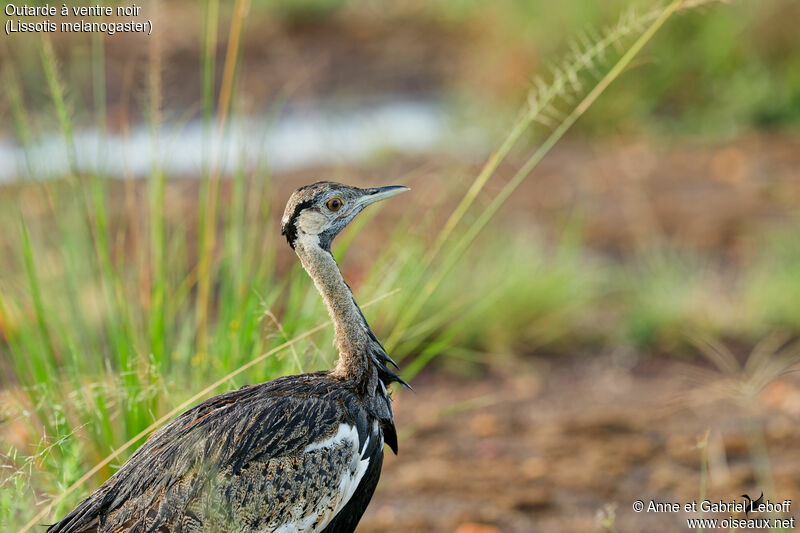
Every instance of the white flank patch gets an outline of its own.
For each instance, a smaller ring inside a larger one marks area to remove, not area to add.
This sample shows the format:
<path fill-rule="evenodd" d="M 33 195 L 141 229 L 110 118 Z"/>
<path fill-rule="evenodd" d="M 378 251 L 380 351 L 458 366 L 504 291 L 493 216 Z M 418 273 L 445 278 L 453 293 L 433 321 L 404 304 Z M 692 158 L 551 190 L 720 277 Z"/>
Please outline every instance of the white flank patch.
<path fill-rule="evenodd" d="M 365 449 L 369 441 L 369 436 L 363 446 L 359 446 L 358 432 L 354 426 L 342 423 L 334 435 L 326 439 L 312 443 L 305 448 L 304 453 L 312 452 L 323 449 L 339 447 L 343 443 L 352 450 L 351 460 L 344 470 L 338 484 L 338 490 L 331 494 L 329 500 L 323 503 L 325 510 L 322 516 L 317 512 L 303 516 L 298 516 L 294 522 L 284 524 L 274 530 L 274 533 L 319 533 L 326 527 L 351 499 L 369 465 L 369 458 L 361 458 L 359 450 Z M 303 509 L 303 502 L 298 502 L 298 510 Z"/>
<path fill-rule="evenodd" d="M 324 448 L 331 448 L 336 446 L 341 442 L 347 440 L 351 442 L 356 449 L 358 445 L 358 434 L 355 427 L 341 422 L 336 434 L 326 439 L 315 442 L 307 446 L 304 450 L 305 453 Z"/>
<path fill-rule="evenodd" d="M 376 437 L 379 433 L 378 422 L 374 421 L 372 431 L 373 435 L 368 435 L 363 445 L 359 446 L 358 432 L 354 426 L 342 423 L 335 434 L 329 438 L 312 443 L 304 449 L 304 453 L 339 447 L 343 443 L 352 450 L 350 461 L 346 466 L 339 481 L 338 486 L 321 504 L 320 508 L 310 514 L 305 515 L 301 514 L 305 508 L 305 502 L 298 502 L 293 513 L 294 517 L 293 521 L 282 524 L 276 528 L 268 526 L 260 533 L 318 533 L 325 529 L 351 499 L 370 463 L 369 458 L 362 458 L 361 453 L 366 450 L 371 438 Z M 378 445 L 383 446 L 383 438 Z"/>

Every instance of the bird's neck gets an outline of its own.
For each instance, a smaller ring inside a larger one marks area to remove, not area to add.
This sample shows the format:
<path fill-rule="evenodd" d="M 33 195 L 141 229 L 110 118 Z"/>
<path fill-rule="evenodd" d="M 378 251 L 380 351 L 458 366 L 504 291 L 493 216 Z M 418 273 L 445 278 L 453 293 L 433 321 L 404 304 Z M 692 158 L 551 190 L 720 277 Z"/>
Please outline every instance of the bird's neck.
<path fill-rule="evenodd" d="M 339 351 L 340 356 L 336 366 L 332 373 L 341 378 L 359 380 L 366 379 L 368 370 L 370 349 L 373 342 L 368 325 L 339 269 L 338 265 L 330 252 L 321 247 L 317 236 L 301 234 L 295 244 L 295 250 L 303 266 L 312 278 L 326 305 L 335 328 L 335 343 Z"/>

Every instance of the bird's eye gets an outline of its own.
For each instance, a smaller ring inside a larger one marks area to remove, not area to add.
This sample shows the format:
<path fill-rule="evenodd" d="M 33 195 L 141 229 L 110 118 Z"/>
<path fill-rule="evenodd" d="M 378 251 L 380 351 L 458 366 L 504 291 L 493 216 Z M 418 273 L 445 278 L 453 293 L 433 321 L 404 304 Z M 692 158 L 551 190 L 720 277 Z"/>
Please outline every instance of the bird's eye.
<path fill-rule="evenodd" d="M 338 198 L 333 198 L 327 201 L 325 205 L 330 211 L 335 212 L 339 210 L 342 206 L 343 202 L 340 198 L 336 197 Z"/>

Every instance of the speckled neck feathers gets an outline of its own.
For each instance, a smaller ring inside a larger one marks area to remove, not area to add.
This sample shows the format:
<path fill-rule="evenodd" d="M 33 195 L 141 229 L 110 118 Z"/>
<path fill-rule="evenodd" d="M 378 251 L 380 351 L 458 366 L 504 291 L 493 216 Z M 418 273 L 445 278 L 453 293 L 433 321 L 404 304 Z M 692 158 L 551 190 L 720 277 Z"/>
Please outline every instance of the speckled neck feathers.
<path fill-rule="evenodd" d="M 392 382 L 398 382 L 406 386 L 405 382 L 389 369 L 387 365 L 397 366 L 387 354 L 366 321 L 339 269 L 337 264 L 330 252 L 320 246 L 318 237 L 314 235 L 301 235 L 295 242 L 295 250 L 303 266 L 313 280 L 327 307 L 335 328 L 335 343 L 339 351 L 340 357 L 332 374 L 343 379 L 353 380 L 365 383 L 370 382 L 376 370 L 378 377 L 385 386 Z"/>

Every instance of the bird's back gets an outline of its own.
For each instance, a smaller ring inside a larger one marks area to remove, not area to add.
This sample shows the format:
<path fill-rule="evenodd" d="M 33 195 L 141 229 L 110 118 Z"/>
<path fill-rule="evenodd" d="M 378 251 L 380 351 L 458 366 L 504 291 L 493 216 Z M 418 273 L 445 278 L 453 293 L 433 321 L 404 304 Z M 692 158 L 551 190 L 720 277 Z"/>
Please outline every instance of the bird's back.
<path fill-rule="evenodd" d="M 324 372 L 282 378 L 219 395 L 191 408 L 154 434 L 115 475 L 47 532 L 72 533 L 88 531 L 300 531 L 334 533 L 353 531 L 373 492 L 380 474 L 384 434 L 391 445 L 396 439 L 392 420 L 366 402 L 355 384 L 334 378 Z"/>

